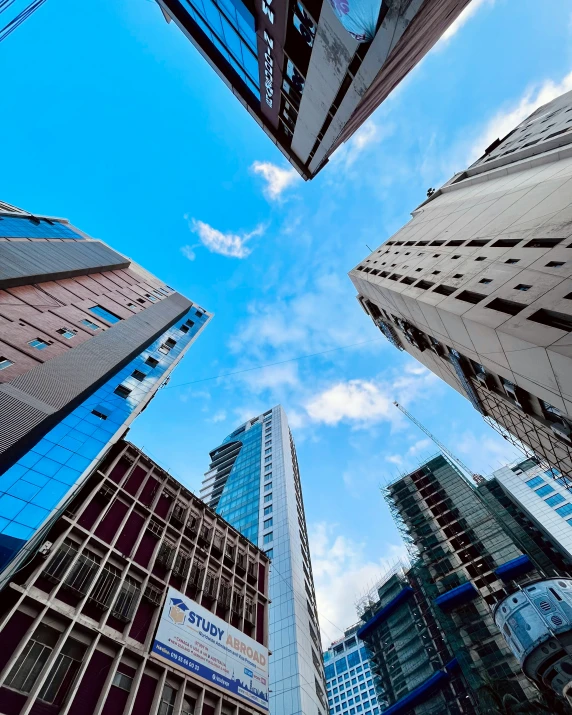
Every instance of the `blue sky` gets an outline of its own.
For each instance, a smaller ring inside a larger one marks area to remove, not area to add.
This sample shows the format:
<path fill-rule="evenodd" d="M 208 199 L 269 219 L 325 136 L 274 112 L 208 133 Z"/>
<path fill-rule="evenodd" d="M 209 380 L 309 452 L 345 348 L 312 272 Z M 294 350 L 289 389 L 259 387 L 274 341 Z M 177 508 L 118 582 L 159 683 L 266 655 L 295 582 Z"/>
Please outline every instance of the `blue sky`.
<path fill-rule="evenodd" d="M 4 94 L 0 198 L 35 212 L 62 216 L 128 255 L 216 315 L 164 390 L 135 425 L 129 437 L 195 491 L 208 465 L 208 452 L 244 419 L 281 402 L 289 414 L 299 457 L 323 630 L 327 640 L 356 620 L 353 602 L 402 552 L 399 537 L 377 487 L 437 450 L 391 406 L 394 398 L 405 404 L 473 469 L 486 473 L 514 455 L 464 399 L 387 344 L 360 309 L 346 272 L 405 223 L 430 186 L 438 186 L 542 103 L 572 88 L 572 14 L 567 0 L 530 0 L 475 0 L 457 24 L 311 184 L 299 180 L 278 151 L 174 25 L 168 26 L 153 0 L 51 0 L 0 46 Z M 328 353 L 218 380 L 212 376 L 323 351 Z M 358 342 L 363 346 L 331 351 Z"/>

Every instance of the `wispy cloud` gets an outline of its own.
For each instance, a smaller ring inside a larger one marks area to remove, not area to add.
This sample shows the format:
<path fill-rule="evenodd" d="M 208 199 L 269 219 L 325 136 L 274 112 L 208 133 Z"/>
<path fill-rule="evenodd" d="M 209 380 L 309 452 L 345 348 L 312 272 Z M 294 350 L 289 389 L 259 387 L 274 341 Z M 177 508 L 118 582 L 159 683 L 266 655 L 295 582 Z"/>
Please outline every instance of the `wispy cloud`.
<path fill-rule="evenodd" d="M 484 128 L 479 134 L 470 147 L 468 158 L 469 163 L 474 162 L 495 139 L 501 139 L 537 109 L 565 92 L 572 90 L 572 71 L 558 81 L 549 78 L 539 84 L 529 86 L 521 97 L 516 101 L 498 111 L 486 124 Z"/>
<path fill-rule="evenodd" d="M 482 7 L 486 5 L 490 7 L 494 5 L 496 0 L 472 0 L 456 19 L 443 34 L 437 46 L 438 47 L 444 46 L 452 37 L 456 35 L 459 31 Z"/>
<path fill-rule="evenodd" d="M 264 227 L 260 226 L 248 233 L 239 233 L 223 232 L 202 221 L 191 219 L 189 224 L 192 232 L 198 235 L 201 244 L 190 245 L 186 245 L 181 248 L 182 253 L 190 260 L 194 260 L 196 256 L 195 249 L 202 244 L 212 253 L 216 253 L 224 256 L 243 259 L 250 255 L 252 250 L 247 244 L 251 239 L 264 233 Z"/>
<path fill-rule="evenodd" d="M 338 525 L 325 522 L 310 525 L 309 534 L 312 558 L 312 566 L 324 648 L 328 646 L 332 640 L 339 638 L 343 635 L 342 631 L 357 621 L 355 601 L 392 566 L 400 559 L 406 558 L 406 551 L 402 544 L 382 544 L 376 547 L 376 551 L 382 553 L 376 561 L 369 560 L 365 554 L 365 545 L 340 534 Z"/>
<path fill-rule="evenodd" d="M 362 125 L 350 139 L 339 147 L 330 159 L 330 163 L 339 165 L 345 170 L 349 169 L 354 165 L 356 161 L 366 150 L 379 143 L 384 139 L 391 135 L 394 129 L 393 125 L 388 123 L 382 128 L 370 118 Z"/>
<path fill-rule="evenodd" d="M 266 183 L 262 193 L 271 201 L 277 201 L 281 199 L 284 192 L 291 187 L 298 183 L 301 179 L 297 171 L 292 167 L 283 168 L 270 162 L 265 162 L 255 161 L 251 167 L 254 173 L 262 176 Z"/>

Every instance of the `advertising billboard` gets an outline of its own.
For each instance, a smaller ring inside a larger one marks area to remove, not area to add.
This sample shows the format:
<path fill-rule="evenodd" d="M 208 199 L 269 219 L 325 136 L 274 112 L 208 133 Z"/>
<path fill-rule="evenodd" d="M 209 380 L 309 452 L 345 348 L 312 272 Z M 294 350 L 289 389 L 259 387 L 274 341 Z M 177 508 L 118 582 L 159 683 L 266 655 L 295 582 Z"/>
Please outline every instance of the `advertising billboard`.
<path fill-rule="evenodd" d="M 263 710 L 268 711 L 268 649 L 171 587 L 168 591 L 151 651 L 156 657 L 172 666 L 231 693 L 236 697 Z"/>

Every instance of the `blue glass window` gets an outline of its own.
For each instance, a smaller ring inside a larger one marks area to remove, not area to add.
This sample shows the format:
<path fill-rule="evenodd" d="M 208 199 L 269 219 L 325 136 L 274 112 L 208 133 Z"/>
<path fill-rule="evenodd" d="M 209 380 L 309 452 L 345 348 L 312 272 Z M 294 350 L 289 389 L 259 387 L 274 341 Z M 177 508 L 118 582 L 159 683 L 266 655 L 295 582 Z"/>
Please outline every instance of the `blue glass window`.
<path fill-rule="evenodd" d="M 556 509 L 556 511 L 559 515 L 563 517 L 567 516 L 572 513 L 572 504 L 568 503 L 563 506 Z"/>
<path fill-rule="evenodd" d="M 89 308 L 89 311 L 110 323 L 115 323 L 120 322 L 121 318 L 99 305 L 94 306 Z"/>
<path fill-rule="evenodd" d="M 273 549 L 270 549 L 265 552 L 268 558 L 271 559 L 273 558 Z"/>
<path fill-rule="evenodd" d="M 325 676 L 327 680 L 331 679 L 331 678 L 335 677 L 335 668 L 333 664 L 332 664 L 325 666 Z M 338 701 L 337 699 L 336 702 Z"/>
<path fill-rule="evenodd" d="M 264 491 L 269 491 L 272 487 L 272 482 L 269 483 L 264 485 Z"/>
<path fill-rule="evenodd" d="M 273 540 L 273 534 L 272 532 L 263 536 L 263 542 L 265 545 L 272 542 Z"/>
<path fill-rule="evenodd" d="M 0 219 L 0 237 L 33 238 L 54 238 L 83 240 L 82 236 L 74 231 L 65 224 L 55 221 L 49 221 L 45 219 L 31 219 L 24 217 L 12 217 L 2 216 Z"/>
<path fill-rule="evenodd" d="M 361 658 L 363 662 L 367 662 L 369 659 L 369 655 L 366 647 L 361 647 L 360 650 Z"/>
<path fill-rule="evenodd" d="M 357 650 L 347 655 L 348 662 L 349 668 L 354 667 L 360 663 L 359 650 L 358 652 Z"/>
<path fill-rule="evenodd" d="M 540 497 L 543 497 L 550 493 L 554 491 L 554 488 L 550 485 L 545 485 L 536 490 L 536 494 Z"/>
<path fill-rule="evenodd" d="M 558 469 L 554 468 L 551 468 L 544 472 L 544 473 L 547 477 L 551 478 L 558 477 L 562 474 L 561 473 Z"/>
<path fill-rule="evenodd" d="M 48 343 L 45 341 L 39 338 L 27 342 L 29 343 L 27 344 L 39 350 L 46 349 L 44 348 L 48 347 Z"/>
<path fill-rule="evenodd" d="M 562 495 L 558 494 L 556 494 L 545 500 L 545 501 L 547 505 L 552 506 L 552 507 L 565 501 L 565 499 Z"/>
<path fill-rule="evenodd" d="M 100 326 L 93 322 L 87 319 L 83 319 L 79 322 L 83 325 L 94 331 L 99 330 Z"/>
<path fill-rule="evenodd" d="M 264 496 L 264 502 L 267 503 L 271 501 L 272 501 L 272 493 L 271 493 Z"/>
<path fill-rule="evenodd" d="M 7 368 L 14 364 L 13 361 L 9 360 L 10 359 L 3 357 L 5 356 L 0 356 L 0 370 L 6 369 Z"/>
<path fill-rule="evenodd" d="M 76 332 L 72 330 L 65 328 L 61 328 L 63 329 L 58 329 L 56 332 L 61 335 L 68 340 L 74 338 L 76 334 Z"/>
<path fill-rule="evenodd" d="M 345 672 L 348 668 L 346 659 L 347 658 L 343 657 L 341 658 L 335 662 L 336 669 L 336 673 L 339 675 Z"/>
<path fill-rule="evenodd" d="M 273 519 L 271 516 L 271 518 L 264 520 L 264 529 L 266 529 L 272 527 L 273 523 Z"/>
<path fill-rule="evenodd" d="M 272 504 L 271 506 L 265 507 L 264 510 L 264 515 L 266 516 L 272 513 L 273 509 Z"/>
<path fill-rule="evenodd" d="M 539 476 L 537 476 L 527 481 L 526 483 L 529 487 L 533 489 L 544 482 L 543 478 Z"/>

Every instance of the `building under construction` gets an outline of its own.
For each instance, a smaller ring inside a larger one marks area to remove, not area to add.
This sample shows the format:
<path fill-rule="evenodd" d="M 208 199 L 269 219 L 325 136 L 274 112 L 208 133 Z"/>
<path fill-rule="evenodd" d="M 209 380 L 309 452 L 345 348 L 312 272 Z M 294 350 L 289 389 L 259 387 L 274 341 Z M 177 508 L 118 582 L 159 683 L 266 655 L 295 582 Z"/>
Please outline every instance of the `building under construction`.
<path fill-rule="evenodd" d="M 487 697 L 483 686 L 491 682 L 524 703 L 541 695 L 525 676 L 493 619 L 492 608 L 522 584 L 546 577 L 572 574 L 572 564 L 505 493 L 496 480 L 479 480 L 479 485 L 473 485 L 441 454 L 385 487 L 385 498 L 409 550 L 413 566 L 408 570 L 398 570 L 380 584 L 374 597 L 363 603 L 360 614 L 364 623 L 358 634 L 373 651 L 373 671 L 379 677 L 389 705 L 383 715 L 414 714 L 480 713 Z"/>

